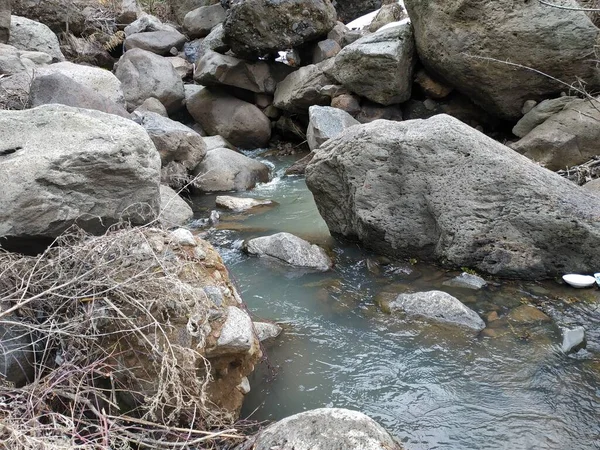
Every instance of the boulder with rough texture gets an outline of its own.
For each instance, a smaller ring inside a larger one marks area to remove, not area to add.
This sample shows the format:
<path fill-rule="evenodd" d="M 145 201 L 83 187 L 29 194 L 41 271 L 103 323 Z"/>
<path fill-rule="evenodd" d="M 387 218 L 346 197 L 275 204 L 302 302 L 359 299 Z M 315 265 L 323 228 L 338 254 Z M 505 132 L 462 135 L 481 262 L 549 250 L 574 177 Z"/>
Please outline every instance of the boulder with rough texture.
<path fill-rule="evenodd" d="M 200 192 L 237 191 L 243 191 L 253 188 L 257 182 L 267 182 L 269 179 L 269 168 L 264 164 L 247 157 L 230 149 L 216 149 L 208 152 L 206 156 L 193 172 L 196 178 L 192 187 Z"/>
<path fill-rule="evenodd" d="M 269 119 L 254 105 L 239 99 L 221 90 L 204 88 L 188 99 L 186 107 L 196 122 L 210 135 L 220 135 L 237 147 L 252 149 L 266 146 L 271 136 L 271 127 Z"/>
<path fill-rule="evenodd" d="M 348 23 L 366 14 L 381 8 L 382 4 L 382 0 L 335 0 L 335 6 L 339 20 L 344 23 Z"/>
<path fill-rule="evenodd" d="M 317 148 L 324 142 L 339 135 L 342 131 L 351 126 L 359 124 L 359 122 L 346 112 L 340 109 L 323 106 L 311 106 L 309 109 L 309 123 L 306 135 L 309 147 L 312 151 Z"/>
<path fill-rule="evenodd" d="M 558 113 L 566 108 L 572 101 L 577 99 L 577 97 L 567 96 L 545 100 L 535 105 L 528 111 L 524 115 L 513 128 L 512 131 L 514 135 L 520 138 L 524 137 L 535 128 L 540 125 L 553 115 Z"/>
<path fill-rule="evenodd" d="M 327 73 L 332 76 L 348 89 L 353 92 L 370 100 L 383 105 L 402 103 L 410 98 L 413 79 L 413 70 L 415 62 L 415 52 L 412 28 L 410 23 L 406 23 L 385 29 L 364 37 L 345 47 L 341 51 L 335 58 L 334 65 Z"/>
<path fill-rule="evenodd" d="M 485 329 L 485 323 L 476 312 L 467 307 L 457 299 L 446 292 L 433 290 L 435 291 L 422 292 L 410 294 L 401 294 L 388 305 L 390 312 L 402 311 L 408 317 L 420 317 L 437 322 L 464 327 L 478 331 Z"/>
<path fill-rule="evenodd" d="M 360 412 L 338 408 L 322 408 L 296 414 L 281 420 L 265 428 L 246 442 L 239 446 L 239 450 L 272 450 L 276 449 L 313 450 L 400 450 L 404 448 L 394 440 L 387 431 L 371 418 Z"/>
<path fill-rule="evenodd" d="M 6 238 L 55 237 L 75 222 L 90 232 L 101 232 L 111 225 L 121 220 L 129 220 L 135 224 L 145 223 L 154 218 L 159 208 L 160 157 L 144 129 L 130 120 L 110 114 L 58 105 L 46 105 L 25 111 L 0 111 L 0 183 L 3 187 L 3 194 L 0 198 L 0 236 Z"/>
<path fill-rule="evenodd" d="M 36 76 L 42 76 L 59 73 L 70 78 L 75 82 L 83 85 L 93 90 L 99 94 L 120 105 L 124 106 L 125 104 L 121 81 L 112 73 L 108 70 L 90 66 L 77 64 L 65 61 L 36 69 Z"/>
<path fill-rule="evenodd" d="M 331 59 L 318 64 L 305 66 L 288 75 L 285 79 L 278 84 L 275 91 L 273 105 L 282 110 L 294 113 L 306 113 L 311 105 L 329 105 L 331 101 L 331 93 L 325 88 L 334 84 L 334 81 L 325 74 L 324 69 L 328 68 L 331 64 Z"/>
<path fill-rule="evenodd" d="M 147 98 L 154 97 L 160 100 L 169 113 L 179 110 L 182 106 L 185 97 L 183 83 L 178 73 L 167 59 L 148 51 L 140 49 L 132 49 L 124 54 L 119 61 L 116 68 L 115 74 L 122 84 L 128 109 L 132 110 L 143 103 Z"/>
<path fill-rule="evenodd" d="M 196 63 L 194 80 L 203 85 L 226 85 L 245 89 L 257 93 L 274 93 L 278 83 L 294 70 L 281 63 L 269 63 L 265 61 L 250 62 L 231 56 L 211 51 L 207 51 Z"/>
<path fill-rule="evenodd" d="M 11 0 L 0 0 L 0 43 L 7 43 L 9 39 L 10 32 L 11 12 Z"/>
<path fill-rule="evenodd" d="M 125 118 L 129 118 L 128 112 L 121 106 L 90 88 L 77 82 L 65 75 L 59 72 L 55 72 L 47 75 L 36 76 L 31 84 L 29 100 L 31 108 L 46 104 L 60 104 L 73 107 L 89 109 L 101 111 L 110 114 L 118 115 Z"/>
<path fill-rule="evenodd" d="M 186 79 L 191 78 L 193 74 L 194 68 L 193 64 L 189 62 L 185 59 L 181 57 L 177 56 L 168 57 L 167 58 L 182 79 Z M 185 91 L 185 84 L 184 86 L 184 93 Z"/>
<path fill-rule="evenodd" d="M 146 14 L 141 17 L 125 27 L 124 32 L 126 36 L 129 36 L 137 33 L 148 32 L 163 31 L 170 32 L 177 31 L 176 28 L 168 24 L 164 24 L 161 20 L 152 15 Z"/>
<path fill-rule="evenodd" d="M 598 100 L 593 101 L 580 99 L 569 102 L 562 110 L 551 116 L 517 142 L 511 145 L 514 150 L 543 165 L 550 170 L 557 170 L 581 164 L 600 154 L 600 112 L 599 108 L 600 104 Z"/>
<path fill-rule="evenodd" d="M 244 243 L 244 250 L 250 254 L 261 256 L 268 256 L 293 266 L 323 271 L 329 270 L 334 264 L 327 254 L 321 247 L 310 243 L 290 233 L 281 232 L 270 236 L 266 236 L 252 239 Z"/>
<path fill-rule="evenodd" d="M 590 61 L 590 50 L 597 45 L 600 31 L 589 19 L 576 0 L 564 0 L 559 9 L 536 1 L 515 2 L 511 0 L 498 0 L 491 4 L 477 0 L 404 0 L 414 28 L 416 44 L 420 59 L 427 71 L 465 94 L 486 110 L 502 118 L 514 120 L 521 117 L 521 108 L 527 99 L 539 100 L 558 95 L 566 86 L 538 73 L 545 73 L 567 84 L 582 80 L 591 93 L 600 87 L 600 69 Z M 506 61 L 535 69 L 534 71 L 505 64 Z M 491 58 L 499 61 L 485 60 L 478 57 Z"/>
<path fill-rule="evenodd" d="M 83 32 L 86 26 L 86 12 L 84 8 L 98 6 L 97 0 L 12 0 L 12 14 L 24 17 L 42 23 L 50 28 L 53 32 L 58 34 L 67 30 L 67 25 L 70 32 L 78 35 Z"/>
<path fill-rule="evenodd" d="M 338 42 L 332 39 L 326 39 L 317 43 L 313 51 L 311 60 L 313 64 L 317 64 L 326 60 L 334 57 L 341 51 L 341 47 Z"/>
<path fill-rule="evenodd" d="M 21 50 L 42 51 L 50 55 L 57 61 L 63 61 L 65 58 L 60 49 L 60 45 L 57 37 L 50 28 L 43 24 L 26 18 L 15 15 L 11 16 L 10 33 L 8 44 L 13 46 Z"/>
<path fill-rule="evenodd" d="M 234 211 L 245 211 L 256 207 L 263 206 L 268 206 L 273 205 L 273 201 L 266 199 L 259 199 L 239 197 L 227 196 L 217 196 L 215 200 L 216 206 L 222 208 Z"/>
<path fill-rule="evenodd" d="M 181 50 L 186 41 L 186 37 L 177 31 L 154 31 L 152 32 L 145 32 L 132 34 L 126 37 L 124 43 L 124 47 L 126 50 L 130 50 L 134 48 L 139 48 L 163 56 L 170 55 L 172 49 Z"/>
<path fill-rule="evenodd" d="M 332 232 L 362 241 L 365 245 L 382 253 L 396 257 L 415 257 L 425 261 L 436 261 L 450 267 L 469 267 L 479 272 L 526 279 L 547 278 L 566 273 L 592 273 L 598 268 L 600 251 L 600 199 L 450 116 L 438 115 L 426 120 L 414 120 L 402 122 L 379 121 L 350 128 L 315 151 L 316 155 L 307 168 L 306 181 L 315 198 L 319 210 Z"/>
<path fill-rule="evenodd" d="M 190 39 L 201 38 L 207 36 L 215 26 L 219 25 L 225 20 L 226 12 L 220 3 L 213 5 L 200 7 L 191 11 L 186 14 L 183 23 L 184 30 Z"/>
<path fill-rule="evenodd" d="M 220 334 L 215 347 L 211 349 L 208 354 L 210 357 L 221 354 L 242 354 L 249 353 L 256 344 L 256 337 L 254 332 L 251 318 L 245 311 L 235 306 L 229 306 L 227 309 L 227 316 L 225 321 L 222 326 Z"/>
<path fill-rule="evenodd" d="M 292 48 L 324 36 L 336 25 L 337 20 L 336 11 L 329 0 L 308 0 L 300 2 L 296 0 L 233 0 L 224 23 L 226 39 L 234 53 L 242 57 L 255 58 Z"/>
<path fill-rule="evenodd" d="M 185 16 L 191 11 L 196 9 L 200 7 L 207 6 L 215 4 L 220 3 L 220 0 L 169 0 L 169 5 L 176 19 L 179 24 L 183 24 Z"/>
<path fill-rule="evenodd" d="M 168 186 L 160 185 L 160 192 L 161 202 L 159 220 L 162 225 L 168 227 L 177 227 L 187 225 L 193 217 L 193 211 L 186 201 L 177 194 L 177 192 Z"/>

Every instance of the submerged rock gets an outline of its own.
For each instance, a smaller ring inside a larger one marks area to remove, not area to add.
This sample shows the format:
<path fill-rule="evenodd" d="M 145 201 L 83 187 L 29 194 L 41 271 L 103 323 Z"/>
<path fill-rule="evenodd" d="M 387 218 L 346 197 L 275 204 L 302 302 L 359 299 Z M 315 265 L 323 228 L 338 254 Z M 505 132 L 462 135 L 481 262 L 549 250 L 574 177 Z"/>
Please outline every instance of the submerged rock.
<path fill-rule="evenodd" d="M 467 273 L 463 272 L 458 276 L 450 280 L 444 282 L 443 285 L 451 287 L 458 287 L 472 289 L 480 289 L 486 286 L 487 282 L 482 278 L 477 275 Z"/>
<path fill-rule="evenodd" d="M 273 205 L 273 201 L 266 199 L 261 199 L 247 198 L 227 196 L 217 196 L 215 200 L 217 206 L 222 208 L 227 209 L 234 211 L 243 211 L 251 209 L 260 206 L 266 206 Z"/>
<path fill-rule="evenodd" d="M 420 317 L 443 323 L 460 326 L 479 331 L 485 329 L 485 323 L 476 312 L 467 307 L 457 299 L 449 294 L 441 291 L 430 291 L 411 294 L 401 294 L 393 301 L 388 304 L 390 312 L 402 311 L 409 317 Z"/>
<path fill-rule="evenodd" d="M 521 305 L 511 310 L 507 316 L 508 320 L 514 322 L 522 324 L 528 324 L 538 322 L 551 322 L 551 318 L 541 311 L 535 307 L 530 305 Z"/>
<path fill-rule="evenodd" d="M 273 323 L 265 322 L 254 322 L 254 325 L 258 339 L 262 342 L 271 339 L 278 337 L 282 331 L 282 328 L 278 325 Z"/>
<path fill-rule="evenodd" d="M 563 339 L 562 343 L 561 348 L 564 353 L 570 353 L 571 351 L 575 351 L 579 349 L 584 345 L 585 341 L 585 330 L 582 326 L 571 329 L 566 328 L 562 330 Z"/>
<path fill-rule="evenodd" d="M 395 442 L 385 429 L 372 419 L 360 412 L 337 408 L 322 408 L 297 414 L 281 420 L 267 427 L 238 447 L 238 450 L 272 450 L 277 449 L 316 450 L 402 450 L 402 446 Z"/>
<path fill-rule="evenodd" d="M 422 261 L 433 260 L 448 266 L 472 268 L 478 272 L 525 279 L 548 278 L 566 273 L 593 273 L 597 269 L 600 250 L 600 199 L 450 116 L 438 115 L 429 119 L 394 122 L 381 120 L 368 124 L 351 127 L 321 146 L 306 170 L 306 183 L 313 194 L 320 212 L 332 232 L 359 240 L 368 247 L 392 257 L 415 257 Z"/>
<path fill-rule="evenodd" d="M 291 265 L 321 271 L 328 271 L 334 264 L 323 249 L 289 233 L 282 232 L 269 236 L 261 237 L 252 239 L 244 243 L 244 250 L 249 253 L 260 256 L 269 256 Z"/>

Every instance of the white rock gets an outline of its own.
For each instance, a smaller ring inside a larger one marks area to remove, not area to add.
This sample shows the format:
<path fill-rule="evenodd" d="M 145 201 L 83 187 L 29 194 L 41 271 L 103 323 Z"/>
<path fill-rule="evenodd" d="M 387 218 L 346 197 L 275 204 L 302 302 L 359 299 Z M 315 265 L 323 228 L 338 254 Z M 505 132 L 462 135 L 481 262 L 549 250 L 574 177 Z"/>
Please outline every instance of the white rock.
<path fill-rule="evenodd" d="M 585 338 L 585 330 L 582 326 L 571 329 L 563 328 L 562 333 L 563 335 L 562 350 L 564 353 L 568 353 L 572 350 L 579 346 L 584 342 Z"/>
<path fill-rule="evenodd" d="M 263 341 L 277 337 L 282 332 L 282 328 L 279 325 L 267 322 L 254 322 L 254 327 L 259 341 L 263 342 Z"/>
<path fill-rule="evenodd" d="M 236 354 L 249 352 L 253 349 L 255 339 L 253 331 L 253 327 L 251 319 L 247 313 L 241 309 L 233 306 L 229 306 L 227 318 L 224 323 L 215 349 L 211 351 L 211 355 L 216 354 Z"/>
<path fill-rule="evenodd" d="M 241 393 L 245 395 L 249 393 L 251 389 L 250 383 L 247 377 L 243 377 L 241 382 L 237 387 L 237 388 Z"/>
<path fill-rule="evenodd" d="M 180 245 L 185 246 L 196 246 L 197 244 L 194 235 L 188 230 L 184 228 L 179 228 L 171 232 L 172 239 Z"/>
<path fill-rule="evenodd" d="M 248 198 L 241 198 L 229 196 L 217 196 L 215 201 L 217 206 L 223 208 L 235 211 L 243 211 L 259 206 L 270 205 L 273 203 L 271 200 Z"/>

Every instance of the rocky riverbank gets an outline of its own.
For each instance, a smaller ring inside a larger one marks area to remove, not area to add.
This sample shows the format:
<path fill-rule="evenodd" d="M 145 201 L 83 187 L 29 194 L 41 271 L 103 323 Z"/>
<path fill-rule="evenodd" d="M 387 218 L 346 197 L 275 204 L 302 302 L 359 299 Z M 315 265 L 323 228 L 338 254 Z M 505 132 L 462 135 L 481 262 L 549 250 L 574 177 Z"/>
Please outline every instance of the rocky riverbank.
<path fill-rule="evenodd" d="M 306 181 L 331 232 L 395 260 L 419 259 L 453 269 L 464 267 L 503 278 L 548 279 L 569 272 L 593 273 L 600 270 L 600 202 L 590 182 L 587 190 L 550 170 L 563 170 L 599 157 L 600 114 L 594 93 L 600 85 L 600 70 L 589 60 L 600 34 L 596 15 L 582 9 L 588 3 L 567 0 L 561 9 L 539 2 L 415 1 L 181 0 L 145 3 L 132 0 L 90 0 L 60 1 L 0 0 L 0 244 L 3 252 L 0 314 L 1 374 L 14 388 L 15 405 L 32 395 L 42 398 L 43 409 L 0 408 L 7 441 L 26 449 L 35 427 L 19 431 L 18 416 L 30 417 L 57 439 L 132 440 L 133 427 L 144 425 L 156 435 L 143 439 L 181 442 L 183 434 L 159 427 L 225 427 L 235 420 L 249 386 L 247 378 L 261 357 L 259 325 L 253 322 L 215 249 L 185 228 L 194 215 L 184 196 L 251 189 L 271 179 L 270 167 L 240 152 L 291 141 L 311 152 L 288 171 L 306 175 Z M 398 445 L 379 426 L 353 413 L 334 410 L 301 416 L 263 431 L 250 446 L 270 448 L 287 440 L 300 449 L 323 445 L 303 438 L 307 421 L 338 432 L 340 447 L 393 448 Z M 245 251 L 308 271 L 329 271 L 335 262 L 322 248 L 288 233 L 279 233 L 246 241 Z M 487 324 L 456 298 L 432 291 L 398 296 L 386 308 L 479 331 Z M 81 438 L 49 427 L 44 417 L 61 417 L 70 406 L 86 419 L 76 424 L 89 430 Z M 367 26 L 353 29 L 343 24 L 381 7 Z M 43 388 L 63 370 L 70 374 L 59 393 Z M 365 432 L 349 444 L 349 421 Z M 277 207 L 274 203 L 261 206 L 233 204 L 232 209 Z M 73 387 L 82 383 L 90 388 L 82 398 Z M 588 171 L 576 180 L 586 183 L 594 174 Z"/>

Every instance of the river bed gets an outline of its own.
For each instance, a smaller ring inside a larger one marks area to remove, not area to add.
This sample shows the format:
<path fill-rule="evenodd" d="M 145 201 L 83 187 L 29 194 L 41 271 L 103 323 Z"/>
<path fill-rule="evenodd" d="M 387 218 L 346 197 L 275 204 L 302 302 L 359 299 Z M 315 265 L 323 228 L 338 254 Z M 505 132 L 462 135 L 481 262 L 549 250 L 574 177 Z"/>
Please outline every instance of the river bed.
<path fill-rule="evenodd" d="M 600 449 L 600 290 L 594 289 L 575 290 L 556 282 L 501 282 L 488 278 L 489 286 L 478 291 L 442 285 L 461 271 L 447 271 L 415 261 L 391 262 L 362 250 L 356 244 L 339 242 L 331 237 L 301 176 L 284 177 L 284 169 L 298 157 L 264 157 L 259 150 L 250 154 L 273 167 L 273 180 L 248 192 L 227 195 L 270 199 L 278 202 L 277 207 L 257 209 L 248 214 L 221 212 L 220 224 L 202 234 L 219 249 L 246 304 L 255 317 L 284 324 L 284 333 L 267 350 L 268 357 L 250 379 L 252 389 L 245 402 L 242 418 L 257 420 L 275 420 L 309 409 L 327 406 L 344 407 L 362 411 L 382 424 L 409 449 Z M 478 312 L 489 327 L 477 336 L 456 328 L 446 328 L 419 321 L 410 321 L 384 313 L 378 304 L 400 293 L 436 289 L 447 291 Z M 309 273 L 267 260 L 244 255 L 240 249 L 242 240 L 282 231 L 290 232 L 329 249 L 336 267 L 328 273 Z M 562 354 L 560 326 L 584 325 L 588 331 L 588 349 L 569 355 Z M 510 322 L 506 315 L 524 305 L 535 305 L 553 317 L 554 321 L 534 320 L 526 315 Z M 214 194 L 193 198 L 197 217 L 206 217 L 214 205 Z"/>

